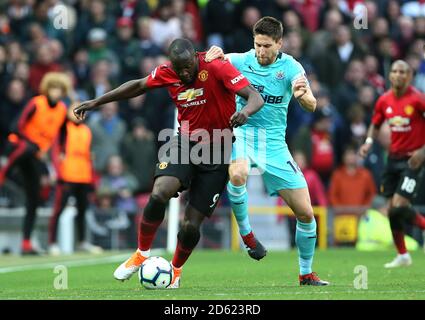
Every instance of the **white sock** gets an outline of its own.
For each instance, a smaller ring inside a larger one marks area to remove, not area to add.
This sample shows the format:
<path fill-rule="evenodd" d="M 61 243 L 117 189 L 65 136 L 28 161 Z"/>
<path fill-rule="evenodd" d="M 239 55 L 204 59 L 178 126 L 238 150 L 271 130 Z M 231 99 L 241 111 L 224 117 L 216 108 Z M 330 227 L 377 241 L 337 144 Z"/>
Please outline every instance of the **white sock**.
<path fill-rule="evenodd" d="M 144 257 L 147 258 L 151 257 L 150 256 L 150 249 L 145 251 L 143 251 L 139 249 L 136 250 Z"/>

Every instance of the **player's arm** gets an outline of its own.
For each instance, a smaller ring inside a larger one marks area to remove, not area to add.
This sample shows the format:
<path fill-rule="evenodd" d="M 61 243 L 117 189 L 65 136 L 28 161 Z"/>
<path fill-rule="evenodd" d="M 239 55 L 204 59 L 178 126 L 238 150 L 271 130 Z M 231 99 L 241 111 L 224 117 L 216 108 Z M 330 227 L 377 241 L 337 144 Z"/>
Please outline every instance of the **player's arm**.
<path fill-rule="evenodd" d="M 95 99 L 86 101 L 81 103 L 74 108 L 74 113 L 77 118 L 81 120 L 85 118 L 86 112 L 94 110 L 102 105 L 110 102 L 122 100 L 132 98 L 143 94 L 150 89 L 147 87 L 147 81 L 148 77 L 143 78 L 135 80 L 131 80 L 114 89 Z"/>
<path fill-rule="evenodd" d="M 408 161 L 408 164 L 411 169 L 415 170 L 425 164 L 425 143 L 422 147 L 414 151 L 410 157 Z M 420 94 L 418 104 L 418 109 L 425 114 L 425 96 L 424 94 Z"/>
<path fill-rule="evenodd" d="M 264 101 L 262 97 L 258 92 L 252 85 L 248 85 L 235 93 L 245 99 L 247 103 L 244 108 L 243 108 L 238 112 L 234 113 L 230 119 L 230 123 L 232 127 L 237 127 L 242 125 L 246 123 L 248 119 L 248 117 L 254 114 L 260 110 L 264 104 Z"/>
<path fill-rule="evenodd" d="M 371 124 L 368 129 L 367 136 L 364 143 L 363 144 L 360 148 L 359 151 L 360 156 L 365 157 L 366 157 L 370 150 L 372 146 L 374 141 L 378 136 L 380 127 L 372 123 Z"/>
<path fill-rule="evenodd" d="M 303 109 L 309 112 L 314 112 L 316 108 L 317 102 L 309 86 L 308 85 L 307 79 L 305 77 L 301 77 L 294 82 L 293 87 L 293 94 Z"/>
<path fill-rule="evenodd" d="M 57 180 L 61 181 L 61 178 L 60 165 L 63 160 L 65 156 L 66 141 L 67 133 L 67 129 L 66 122 L 65 120 L 64 126 L 62 126 L 56 139 L 52 147 L 51 152 L 51 157 L 53 166 L 56 172 Z"/>
<path fill-rule="evenodd" d="M 414 170 L 418 169 L 423 165 L 425 164 L 425 145 L 420 148 L 414 151 L 408 161 L 408 164 L 410 168 Z"/>

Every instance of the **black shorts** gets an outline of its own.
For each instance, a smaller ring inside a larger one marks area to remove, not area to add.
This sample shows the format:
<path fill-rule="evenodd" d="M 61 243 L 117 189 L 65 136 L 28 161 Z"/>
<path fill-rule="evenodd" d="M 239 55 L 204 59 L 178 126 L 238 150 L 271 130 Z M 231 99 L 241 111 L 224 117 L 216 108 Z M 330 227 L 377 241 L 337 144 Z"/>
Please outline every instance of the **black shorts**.
<path fill-rule="evenodd" d="M 225 187 L 229 179 L 228 171 L 231 152 L 231 148 L 214 145 L 202 146 L 200 144 L 186 140 L 180 136 L 176 136 L 172 140 L 164 153 L 159 155 L 160 162 L 156 164 L 155 175 L 155 179 L 160 176 L 172 176 L 178 178 L 181 184 L 180 192 L 188 189 L 188 203 L 203 214 L 208 217 L 212 214 Z M 191 157 L 194 153 L 199 157 Z M 219 160 L 217 156 L 217 152 L 220 154 Z M 215 162 L 214 160 L 214 151 L 216 156 Z M 174 157 L 170 156 L 174 153 Z M 210 151 L 206 152 L 207 148 Z"/>
<path fill-rule="evenodd" d="M 425 169 L 423 166 L 416 170 L 410 169 L 408 165 L 408 158 L 396 159 L 390 156 L 382 176 L 381 185 L 381 193 L 384 197 L 389 198 L 393 196 L 396 193 L 410 200 L 414 199 L 419 188 L 424 178 Z"/>

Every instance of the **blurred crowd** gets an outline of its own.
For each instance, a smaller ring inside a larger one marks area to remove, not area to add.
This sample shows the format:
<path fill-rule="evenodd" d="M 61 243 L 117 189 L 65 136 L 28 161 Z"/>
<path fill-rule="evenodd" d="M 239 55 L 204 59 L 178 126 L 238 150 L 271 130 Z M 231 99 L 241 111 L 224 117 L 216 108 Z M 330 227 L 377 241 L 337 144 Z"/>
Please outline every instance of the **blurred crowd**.
<path fill-rule="evenodd" d="M 6 0 L 0 2 L 0 154 L 4 154 L 8 136 L 15 121 L 29 99 L 38 93 L 41 80 L 46 73 L 53 71 L 65 72 L 72 79 L 74 91 L 66 103 L 95 98 L 125 81 L 146 76 L 157 65 L 166 60 L 166 49 L 173 38 L 182 37 L 190 39 L 198 50 L 206 50 L 212 45 L 219 45 L 226 52 L 243 52 L 253 48 L 252 27 L 261 16 L 270 15 L 282 21 L 284 26 L 284 38 L 282 51 L 295 57 L 304 67 L 313 92 L 318 101 L 317 110 L 313 115 L 305 112 L 291 100 L 288 116 L 287 142 L 301 167 L 305 171 L 314 205 L 349 206 L 368 206 L 378 189 L 390 133 L 388 127 L 383 126 L 379 142 L 364 162 L 357 157 L 357 148 L 365 139 L 376 99 L 388 88 L 387 78 L 391 62 L 397 59 L 405 59 L 414 70 L 413 85 L 425 92 L 425 62 L 423 58 L 425 41 L 425 2 L 418 0 L 236 0 Z M 138 207 L 145 199 L 143 195 L 150 192 L 159 143 L 157 137 L 161 129 L 174 127 L 174 108 L 166 90 L 160 89 L 127 101 L 111 103 L 89 117 L 87 123 L 93 133 L 92 150 L 94 154 L 95 182 L 98 208 L 117 207 L 127 212 L 136 212 Z M 45 186 L 54 183 L 47 178 Z"/>

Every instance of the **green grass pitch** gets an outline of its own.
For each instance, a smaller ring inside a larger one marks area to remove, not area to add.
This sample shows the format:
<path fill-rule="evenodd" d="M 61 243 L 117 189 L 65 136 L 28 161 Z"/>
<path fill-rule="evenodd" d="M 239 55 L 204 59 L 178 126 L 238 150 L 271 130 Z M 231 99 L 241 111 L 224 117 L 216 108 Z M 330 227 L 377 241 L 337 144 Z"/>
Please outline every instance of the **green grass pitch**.
<path fill-rule="evenodd" d="M 122 283 L 113 279 L 112 274 L 116 266 L 127 257 L 127 253 L 110 252 L 99 256 L 91 256 L 82 254 L 55 258 L 49 257 L 0 257 L 0 299 L 132 299 L 151 300 L 164 299 L 193 300 L 197 299 L 206 300 L 251 299 L 255 300 L 310 299 L 425 299 L 425 255 L 422 251 L 412 252 L 413 265 L 409 267 L 387 270 L 383 268 L 383 264 L 391 260 L 396 255 L 393 251 L 368 253 L 347 249 L 331 249 L 316 252 L 314 269 L 322 278 L 330 281 L 332 285 L 325 287 L 299 287 L 298 282 L 298 267 L 296 251 L 282 252 L 271 252 L 260 262 L 250 259 L 245 252 L 198 250 L 193 253 L 183 270 L 181 288 L 176 290 L 146 290 L 139 284 L 137 275 L 130 280 Z M 55 277 L 62 275 L 54 272 L 56 265 L 67 265 L 67 289 L 58 290 L 54 288 Z M 355 278 L 361 276 L 354 271 L 357 265 L 365 266 L 367 270 L 367 289 L 356 289 L 354 285 Z M 166 258 L 171 258 L 170 254 L 162 254 Z"/>

